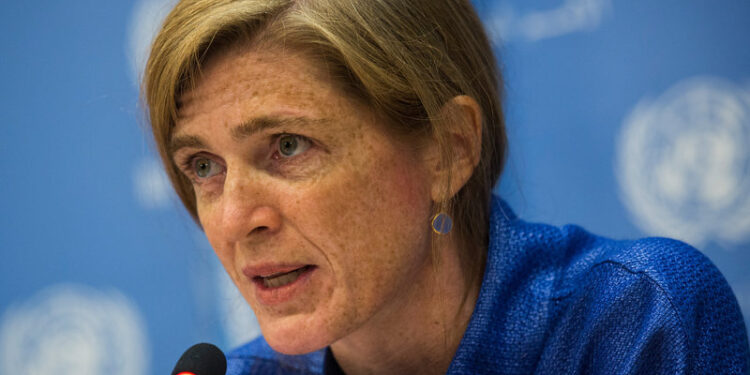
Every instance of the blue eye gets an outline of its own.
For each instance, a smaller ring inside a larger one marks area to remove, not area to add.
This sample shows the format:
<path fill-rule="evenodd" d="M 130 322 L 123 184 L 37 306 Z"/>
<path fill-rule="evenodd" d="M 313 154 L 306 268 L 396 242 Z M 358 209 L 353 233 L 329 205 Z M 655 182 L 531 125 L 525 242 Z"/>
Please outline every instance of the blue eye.
<path fill-rule="evenodd" d="M 302 136 L 289 134 L 286 134 L 279 137 L 278 144 L 278 149 L 279 153 L 285 157 L 292 157 L 301 153 L 307 150 L 310 146 L 310 141 Z"/>
<path fill-rule="evenodd" d="M 193 160 L 192 165 L 193 170 L 198 178 L 207 178 L 217 174 L 220 170 L 218 163 L 208 158 L 203 157 L 199 157 Z"/>

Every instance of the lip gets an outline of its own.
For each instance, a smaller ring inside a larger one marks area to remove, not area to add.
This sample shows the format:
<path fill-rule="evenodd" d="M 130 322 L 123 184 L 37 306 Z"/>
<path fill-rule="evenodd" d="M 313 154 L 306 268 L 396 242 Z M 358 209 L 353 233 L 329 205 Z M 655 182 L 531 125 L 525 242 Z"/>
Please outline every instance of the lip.
<path fill-rule="evenodd" d="M 317 268 L 316 266 L 308 264 L 263 264 L 254 266 L 247 266 L 242 269 L 243 274 L 247 277 L 254 287 L 254 291 L 258 301 L 267 306 L 275 306 L 289 301 L 302 291 L 309 283 L 311 277 Z M 263 277 L 286 273 L 299 269 L 305 267 L 309 268 L 304 271 L 292 283 L 277 287 L 266 287 L 261 279 Z"/>

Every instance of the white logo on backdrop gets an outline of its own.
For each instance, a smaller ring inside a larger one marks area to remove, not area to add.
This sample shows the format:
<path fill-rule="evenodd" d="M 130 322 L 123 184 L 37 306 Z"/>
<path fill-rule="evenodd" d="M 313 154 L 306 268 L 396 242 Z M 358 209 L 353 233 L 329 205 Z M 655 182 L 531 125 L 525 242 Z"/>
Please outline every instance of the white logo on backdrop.
<path fill-rule="evenodd" d="M 151 44 L 163 20 L 176 3 L 176 0 L 138 0 L 134 7 L 128 30 L 127 55 L 131 70 L 130 71 L 133 81 L 138 85 L 143 75 Z M 170 183 L 159 161 L 150 158 L 139 161 L 133 172 L 134 190 L 137 199 L 142 207 L 150 209 L 164 208 L 168 205 L 172 192 Z"/>
<path fill-rule="evenodd" d="M 635 219 L 636 224 L 649 234 L 671 236 L 699 246 L 709 240 L 737 243 L 750 237 L 750 91 L 720 78 L 696 77 L 678 83 L 658 98 L 641 100 L 625 121 L 619 138 L 616 170 L 621 187 L 623 200 Z"/>
<path fill-rule="evenodd" d="M 499 5 L 491 12 L 489 16 L 484 18 L 484 23 L 492 40 L 496 42 L 517 40 L 528 41 L 536 41 L 560 36 L 581 31 L 590 31 L 597 28 L 606 14 L 612 10 L 611 0 L 564 0 L 559 6 L 550 9 L 533 11 L 521 14 L 506 2 Z"/>
<path fill-rule="evenodd" d="M 143 208 L 152 209 L 164 208 L 169 204 L 172 193 L 172 189 L 171 184 L 159 160 L 147 158 L 139 161 L 134 168 L 133 173 L 134 192 L 137 200 Z"/>
<path fill-rule="evenodd" d="M 131 69 L 130 73 L 134 82 L 139 83 L 143 73 L 150 50 L 151 44 L 163 20 L 176 3 L 176 0 L 138 0 L 134 8 L 128 28 L 127 54 Z"/>
<path fill-rule="evenodd" d="M 149 360 L 144 325 L 136 307 L 130 300 L 116 290 L 97 290 L 81 285 L 62 284 L 45 289 L 22 304 L 12 306 L 5 311 L 0 327 L 0 373 L 8 375 L 29 375 L 33 374 L 80 375 L 131 375 L 144 374 Z"/>
<path fill-rule="evenodd" d="M 219 295 L 220 300 L 218 305 L 221 310 L 223 328 L 227 342 L 228 347 L 235 347 L 247 342 L 261 335 L 261 332 L 257 320 L 252 310 L 223 268 L 219 266 L 217 270 Z"/>

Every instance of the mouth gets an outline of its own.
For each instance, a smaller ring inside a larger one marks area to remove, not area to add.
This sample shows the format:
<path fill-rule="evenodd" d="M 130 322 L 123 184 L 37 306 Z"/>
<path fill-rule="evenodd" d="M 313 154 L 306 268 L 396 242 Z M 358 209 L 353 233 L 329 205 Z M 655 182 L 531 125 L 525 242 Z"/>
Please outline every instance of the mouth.
<path fill-rule="evenodd" d="M 257 301 L 267 306 L 272 306 L 279 305 L 292 300 L 296 297 L 310 292 L 311 279 L 318 267 L 314 265 L 265 265 L 254 267 L 246 267 L 242 271 L 254 286 L 254 293 Z"/>
<path fill-rule="evenodd" d="M 255 283 L 263 286 L 261 287 L 268 289 L 279 288 L 290 284 L 294 282 L 304 273 L 311 270 L 314 266 L 310 265 L 307 265 L 287 272 L 280 272 L 272 274 L 268 276 L 255 276 L 252 278 Z"/>

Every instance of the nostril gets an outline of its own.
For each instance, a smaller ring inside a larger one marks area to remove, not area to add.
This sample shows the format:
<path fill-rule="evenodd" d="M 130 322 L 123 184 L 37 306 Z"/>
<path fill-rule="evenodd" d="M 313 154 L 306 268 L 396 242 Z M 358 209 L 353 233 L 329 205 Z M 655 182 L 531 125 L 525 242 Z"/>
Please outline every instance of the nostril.
<path fill-rule="evenodd" d="M 267 226 L 261 226 L 254 228 L 251 232 L 251 234 L 258 234 L 263 233 L 269 229 Z"/>

